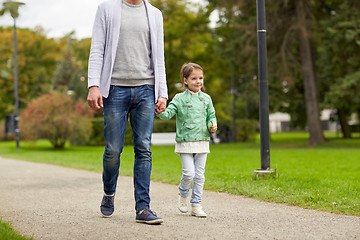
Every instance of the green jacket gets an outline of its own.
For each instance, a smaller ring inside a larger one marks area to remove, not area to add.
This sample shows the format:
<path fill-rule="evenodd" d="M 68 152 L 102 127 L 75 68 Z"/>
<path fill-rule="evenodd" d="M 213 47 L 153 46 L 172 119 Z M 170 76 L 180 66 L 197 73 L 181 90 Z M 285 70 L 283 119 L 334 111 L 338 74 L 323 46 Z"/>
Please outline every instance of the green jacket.
<path fill-rule="evenodd" d="M 210 141 L 210 124 L 217 125 L 217 122 L 215 114 L 215 110 L 210 96 L 203 92 L 199 91 L 199 95 L 191 95 L 188 89 L 183 92 L 175 95 L 173 99 L 169 104 L 165 111 L 157 115 L 160 119 L 165 120 L 169 120 L 176 114 L 176 142 L 199 141 Z"/>

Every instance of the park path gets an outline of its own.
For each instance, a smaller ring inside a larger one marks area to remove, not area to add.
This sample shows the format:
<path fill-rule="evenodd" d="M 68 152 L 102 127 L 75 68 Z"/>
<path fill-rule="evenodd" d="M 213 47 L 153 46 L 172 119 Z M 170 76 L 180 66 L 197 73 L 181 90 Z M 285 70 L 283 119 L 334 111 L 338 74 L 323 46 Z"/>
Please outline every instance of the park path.
<path fill-rule="evenodd" d="M 344 239 L 360 239 L 360 217 L 334 214 L 274 203 L 262 202 L 249 198 L 208 191 L 204 191 L 203 200 L 203 206 L 208 215 L 207 219 L 199 219 L 186 214 L 182 214 L 176 209 L 177 193 L 177 186 L 156 182 L 151 182 L 151 206 L 164 220 L 164 224 L 152 226 L 136 223 L 135 219 L 132 177 L 120 177 L 115 202 L 115 212 L 112 218 L 108 219 L 100 217 L 99 206 L 102 196 L 101 174 L 62 167 L 0 158 L 0 217 L 5 221 L 10 223 L 21 234 L 27 236 L 33 236 L 35 240 L 40 239 L 95 239 L 216 239 Z"/>

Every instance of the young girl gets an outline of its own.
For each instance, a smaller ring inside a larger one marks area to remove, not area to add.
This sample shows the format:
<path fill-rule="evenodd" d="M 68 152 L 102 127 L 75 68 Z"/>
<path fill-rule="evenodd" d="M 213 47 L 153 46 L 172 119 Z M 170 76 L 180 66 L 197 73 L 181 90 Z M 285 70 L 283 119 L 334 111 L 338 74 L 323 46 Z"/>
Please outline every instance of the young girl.
<path fill-rule="evenodd" d="M 176 114 L 176 137 L 175 152 L 180 155 L 182 166 L 182 176 L 179 188 L 179 194 L 178 209 L 185 214 L 188 210 L 187 199 L 190 193 L 191 183 L 193 181 L 192 193 L 190 202 L 192 207 L 191 215 L 198 217 L 206 217 L 207 215 L 202 209 L 201 205 L 202 199 L 203 188 L 205 180 L 204 174 L 207 155 L 210 152 L 209 147 L 210 135 L 217 131 L 217 123 L 215 115 L 215 110 L 210 96 L 202 91 L 203 85 L 203 70 L 201 66 L 195 63 L 187 63 L 182 66 L 180 74 L 183 82 L 186 88 L 184 92 L 175 95 L 166 110 L 158 115 L 160 119 L 167 120 L 171 119 Z"/>

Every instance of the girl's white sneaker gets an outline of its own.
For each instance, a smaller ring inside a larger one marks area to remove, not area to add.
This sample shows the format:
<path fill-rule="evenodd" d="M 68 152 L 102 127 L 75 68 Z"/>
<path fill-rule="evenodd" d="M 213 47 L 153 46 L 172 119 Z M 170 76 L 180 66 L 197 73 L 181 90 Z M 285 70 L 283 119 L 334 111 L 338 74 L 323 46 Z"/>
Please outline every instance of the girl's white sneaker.
<path fill-rule="evenodd" d="M 194 216 L 201 218 L 206 218 L 207 216 L 207 214 L 202 210 L 202 206 L 200 205 L 196 206 L 192 206 L 192 210 L 191 215 Z"/>
<path fill-rule="evenodd" d="M 179 192 L 178 196 L 179 194 L 178 201 L 178 206 L 177 206 L 180 211 L 180 212 L 184 213 L 188 212 L 187 198 L 181 196 Z"/>

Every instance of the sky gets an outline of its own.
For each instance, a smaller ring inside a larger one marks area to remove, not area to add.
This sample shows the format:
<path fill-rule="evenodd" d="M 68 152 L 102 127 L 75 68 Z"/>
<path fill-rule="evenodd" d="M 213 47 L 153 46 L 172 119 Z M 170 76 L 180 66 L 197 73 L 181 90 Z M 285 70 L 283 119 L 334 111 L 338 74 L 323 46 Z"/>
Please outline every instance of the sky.
<path fill-rule="evenodd" d="M 15 0 L 26 4 L 19 8 L 19 18 L 17 19 L 16 26 L 22 28 L 28 28 L 32 29 L 40 25 L 45 31 L 46 35 L 51 38 L 57 38 L 62 37 L 66 34 L 75 31 L 75 37 L 79 39 L 91 37 L 92 28 L 98 4 L 104 0 Z M 8 12 L 7 14 L 0 16 L 0 26 L 13 26 L 13 20 Z M 5 0 L 0 0 L 0 9 L 4 1 Z M 191 1 L 198 2 L 202 0 L 193 0 Z"/>
<path fill-rule="evenodd" d="M 92 27 L 98 4 L 104 0 L 17 0 L 17 1 L 26 3 L 19 8 L 19 17 L 16 22 L 17 27 L 34 29 L 32 28 L 39 26 L 43 27 L 48 37 L 53 38 L 63 37 L 66 34 L 74 30 L 76 32 L 75 36 L 80 39 L 82 38 L 91 37 Z M 7 14 L 0 16 L 0 26 L 13 26 L 13 20 L 8 12 Z M 0 9 L 2 6 L 4 0 L 0 0 Z"/>

